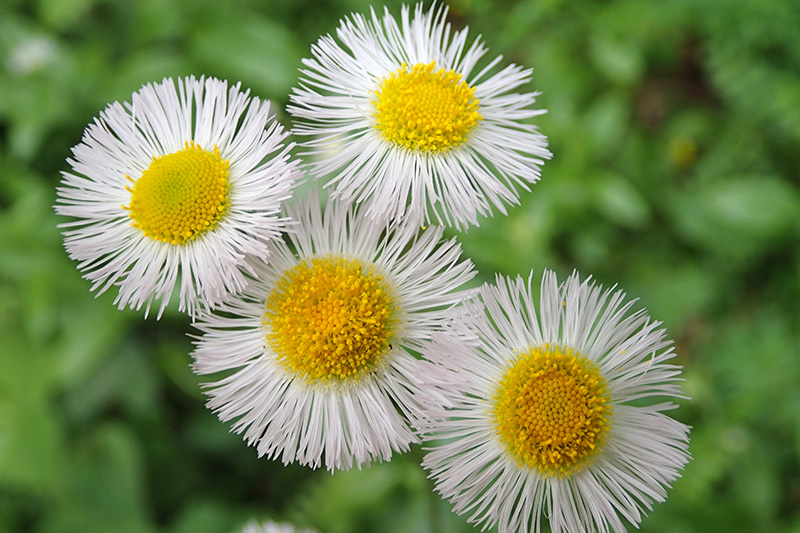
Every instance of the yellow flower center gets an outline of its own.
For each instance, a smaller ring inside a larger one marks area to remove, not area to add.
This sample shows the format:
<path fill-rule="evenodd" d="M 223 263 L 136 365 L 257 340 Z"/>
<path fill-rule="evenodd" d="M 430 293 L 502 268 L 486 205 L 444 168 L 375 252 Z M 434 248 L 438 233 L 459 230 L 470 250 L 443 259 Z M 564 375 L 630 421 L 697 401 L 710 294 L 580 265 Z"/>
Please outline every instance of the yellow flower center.
<path fill-rule="evenodd" d="M 139 179 L 127 178 L 134 183 L 132 187 L 126 187 L 131 194 L 130 206 L 123 206 L 129 213 L 133 226 L 150 238 L 173 244 L 182 244 L 213 228 L 229 208 L 229 161 L 221 159 L 219 149 L 215 146 L 213 152 L 203 149 L 192 141 L 186 143 L 182 150 L 155 158 Z"/>
<path fill-rule="evenodd" d="M 604 440 L 611 411 L 604 380 L 595 364 L 569 349 L 546 345 L 520 354 L 501 380 L 493 399 L 493 415 L 497 434 L 507 449 L 521 464 L 538 469 L 542 475 L 559 477 L 572 474 L 583 468 Z"/>
<path fill-rule="evenodd" d="M 285 272 L 267 298 L 264 321 L 269 326 L 267 340 L 285 369 L 304 377 L 308 383 L 353 380 L 376 369 L 381 364 L 396 326 L 396 311 L 393 298 L 385 281 L 372 265 L 366 265 L 358 260 L 332 256 L 312 258 Z"/>
<path fill-rule="evenodd" d="M 474 95 L 474 88 L 468 86 L 461 75 L 451 70 L 437 69 L 435 61 L 428 64 L 414 64 L 409 71 L 405 62 L 398 71 L 383 79 L 375 92 L 376 126 L 386 140 L 410 150 L 426 152 L 444 152 L 463 143 L 469 133 L 483 118 L 478 111 L 478 101 Z"/>

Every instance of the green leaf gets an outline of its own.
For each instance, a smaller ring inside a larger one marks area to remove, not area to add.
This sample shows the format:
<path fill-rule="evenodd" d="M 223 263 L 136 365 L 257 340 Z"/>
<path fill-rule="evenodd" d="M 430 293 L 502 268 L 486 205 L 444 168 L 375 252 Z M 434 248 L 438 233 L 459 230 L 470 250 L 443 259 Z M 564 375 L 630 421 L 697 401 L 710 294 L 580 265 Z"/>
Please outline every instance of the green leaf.
<path fill-rule="evenodd" d="M 595 183 L 596 193 L 597 210 L 609 220 L 621 226 L 633 229 L 643 229 L 650 220 L 651 214 L 650 207 L 641 193 L 627 180 L 617 175 L 605 174 Z"/>
<path fill-rule="evenodd" d="M 800 227 L 800 194 L 792 185 L 774 176 L 740 176 L 705 184 L 694 191 L 687 191 L 674 199 L 670 204 L 673 221 L 681 235 L 691 242 L 722 255 L 743 259 L 751 257 L 777 244 L 796 236 Z"/>
<path fill-rule="evenodd" d="M 206 66 L 208 74 L 226 78 L 232 83 L 241 81 L 244 88 L 251 88 L 260 98 L 287 100 L 290 89 L 296 82 L 304 48 L 289 29 L 269 19 L 254 14 L 244 18 L 223 17 L 214 19 L 197 28 L 191 38 L 190 49 L 197 63 Z"/>
<path fill-rule="evenodd" d="M 67 533 L 77 531 L 88 533 L 115 531 L 127 533 L 146 533 L 153 530 L 146 503 L 146 480 L 142 454 L 134 435 L 129 428 L 119 425 L 107 424 L 97 428 L 83 439 L 77 454 L 70 464 L 70 474 L 68 478 L 68 491 L 61 495 L 43 529 L 55 533 Z"/>
<path fill-rule="evenodd" d="M 635 41 L 623 40 L 600 31 L 590 40 L 589 49 L 595 65 L 608 79 L 620 85 L 629 85 L 637 81 L 642 76 L 643 68 L 643 59 L 640 51 Z"/>

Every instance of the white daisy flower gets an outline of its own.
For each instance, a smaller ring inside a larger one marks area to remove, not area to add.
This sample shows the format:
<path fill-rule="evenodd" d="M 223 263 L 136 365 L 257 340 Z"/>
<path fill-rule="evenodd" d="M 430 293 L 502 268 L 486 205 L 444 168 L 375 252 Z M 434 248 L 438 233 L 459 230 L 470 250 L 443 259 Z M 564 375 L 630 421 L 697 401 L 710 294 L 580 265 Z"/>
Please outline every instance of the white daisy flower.
<path fill-rule="evenodd" d="M 239 296 L 231 297 L 218 310 L 200 318 L 195 326 L 202 332 L 193 355 L 197 374 L 226 373 L 225 377 L 208 385 L 209 406 L 224 421 L 236 420 L 232 428 L 257 449 L 259 456 L 280 457 L 285 464 L 295 461 L 315 468 L 323 463 L 328 470 L 344 470 L 376 460 L 388 460 L 393 452 L 406 451 L 417 439 L 408 421 L 429 401 L 441 400 L 435 391 L 420 389 L 420 367 L 427 364 L 410 353 L 419 351 L 446 316 L 446 311 L 465 296 L 458 288 L 475 275 L 470 261 L 460 261 L 460 246 L 453 240 L 441 243 L 442 227 L 429 227 L 419 235 L 416 226 L 399 225 L 387 229 L 369 221 L 348 205 L 332 200 L 323 212 L 316 194 L 287 208 L 287 216 L 299 222 L 288 235 L 288 242 L 274 244 L 269 264 L 255 264 L 256 276 Z"/>
<path fill-rule="evenodd" d="M 67 160 L 73 172 L 64 172 L 55 208 L 57 213 L 77 219 L 63 224 L 66 249 L 99 294 L 116 285 L 119 289 L 115 302 L 119 307 L 144 308 L 147 315 L 154 300 L 158 300 L 158 316 L 163 312 L 176 285 L 180 285 L 180 309 L 195 317 L 200 307 L 212 305 L 228 291 L 241 291 L 246 280 L 237 267 L 244 264 L 244 254 L 267 254 L 267 242 L 280 236 L 286 222 L 280 215 L 280 203 L 288 197 L 299 174 L 297 163 L 289 158 L 289 147 L 281 145 L 287 134 L 270 115 L 270 102 L 252 98 L 237 84 L 229 88 L 226 81 L 191 77 L 147 85 L 133 95 L 130 103 L 109 105 L 85 130 L 81 142 L 72 149 L 73 157 Z"/>
<path fill-rule="evenodd" d="M 638 527 L 644 511 L 666 498 L 666 489 L 688 461 L 688 427 L 663 414 L 676 406 L 667 399 L 683 396 L 678 385 L 681 368 L 666 362 L 675 356 L 663 330 L 641 310 L 631 313 L 623 291 L 605 290 L 588 280 L 581 282 L 576 272 L 560 286 L 552 272 L 544 272 L 538 316 L 528 282 L 497 277 L 497 286 L 486 285 L 457 312 L 457 317 L 444 332 L 436 334 L 423 355 L 441 367 L 436 382 L 442 381 L 450 406 L 429 408 L 424 439 L 433 446 L 422 463 L 435 481 L 436 490 L 453 502 L 455 513 L 469 513 L 469 521 L 504 532 L 539 532 L 544 514 L 553 532 L 626 530 L 621 517 Z"/>
<path fill-rule="evenodd" d="M 399 24 L 386 8 L 381 20 L 373 10 L 369 18 L 356 14 L 344 19 L 336 32 L 341 44 L 328 34 L 311 47 L 314 58 L 305 60 L 299 87 L 294 90 L 288 109 L 296 119 L 295 134 L 315 137 L 304 144 L 308 153 L 317 159 L 309 165 L 317 176 L 333 175 L 329 185 L 335 185 L 334 196 L 365 204 L 369 218 L 395 220 L 406 218 L 420 224 L 431 219 L 460 228 L 478 224 L 477 215 L 491 215 L 493 207 L 505 214 L 505 205 L 518 203 L 517 185 L 526 190 L 538 180 L 543 159 L 550 158 L 546 140 L 527 120 L 545 112 L 531 108 L 538 93 L 511 92 L 530 81 L 533 71 L 512 64 L 489 76 L 502 57 L 498 57 L 476 72 L 476 65 L 487 51 L 479 37 L 467 48 L 467 29 L 453 32 L 446 21 L 447 7 L 439 6 L 424 12 L 421 4 L 417 4 L 412 19 L 408 6 L 404 6 Z"/>

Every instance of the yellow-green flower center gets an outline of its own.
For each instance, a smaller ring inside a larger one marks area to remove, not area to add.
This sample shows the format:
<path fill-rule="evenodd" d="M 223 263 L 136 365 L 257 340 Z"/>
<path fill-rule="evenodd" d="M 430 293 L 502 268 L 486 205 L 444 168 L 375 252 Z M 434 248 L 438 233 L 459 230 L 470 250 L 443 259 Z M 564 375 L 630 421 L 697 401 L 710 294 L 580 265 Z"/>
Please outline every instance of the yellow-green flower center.
<path fill-rule="evenodd" d="M 284 273 L 267 299 L 264 321 L 268 326 L 267 340 L 285 369 L 304 377 L 309 384 L 316 382 L 354 380 L 375 369 L 381 364 L 396 326 L 396 312 L 393 298 L 385 281 L 372 265 L 366 265 L 358 260 L 326 255 L 304 261 Z"/>
<path fill-rule="evenodd" d="M 405 62 L 400 69 L 382 80 L 375 93 L 376 127 L 387 141 L 414 151 L 431 152 L 444 152 L 463 143 L 470 132 L 482 118 L 478 110 L 478 101 L 474 95 L 474 88 L 468 86 L 461 75 L 451 70 L 437 69 L 435 61 L 428 64 L 415 64 L 409 69 Z"/>
<path fill-rule="evenodd" d="M 520 354 L 501 380 L 493 399 L 493 413 L 496 431 L 505 447 L 521 464 L 538 469 L 541 474 L 548 476 L 561 476 L 573 474 L 585 466 L 602 443 L 608 430 L 611 408 L 604 380 L 595 364 L 569 349 L 546 345 Z"/>
<path fill-rule="evenodd" d="M 219 149 L 215 146 L 213 152 L 205 150 L 192 141 L 185 144 L 185 149 L 156 158 L 137 180 L 127 177 L 134 184 L 126 189 L 131 193 L 130 206 L 122 206 L 128 210 L 133 225 L 148 237 L 172 244 L 183 244 L 213 228 L 229 208 L 229 161 L 221 159 Z"/>

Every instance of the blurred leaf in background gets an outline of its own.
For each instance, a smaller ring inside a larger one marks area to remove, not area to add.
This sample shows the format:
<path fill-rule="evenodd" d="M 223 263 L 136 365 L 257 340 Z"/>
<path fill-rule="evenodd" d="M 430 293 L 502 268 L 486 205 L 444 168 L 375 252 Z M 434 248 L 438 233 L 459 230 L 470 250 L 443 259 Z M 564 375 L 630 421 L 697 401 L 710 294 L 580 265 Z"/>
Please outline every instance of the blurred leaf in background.
<path fill-rule="evenodd" d="M 617 283 L 669 329 L 685 371 L 688 400 L 674 415 L 692 426 L 693 459 L 668 496 L 642 523 L 643 531 L 800 531 L 800 50 L 800 3 L 792 0 L 733 0 L 642 2 L 638 0 L 452 0 L 450 21 L 484 37 L 491 53 L 535 69 L 532 87 L 548 114 L 535 120 L 549 138 L 554 156 L 543 168 L 542 179 L 507 216 L 481 220 L 481 226 L 456 235 L 481 272 L 481 281 L 552 267 L 563 277 L 574 268 L 608 286 Z M 0 10 L 0 531 L 61 532 L 125 531 L 231 532 L 251 518 L 283 520 L 329 532 L 464 532 L 474 530 L 438 499 L 418 465 L 421 449 L 362 471 L 330 474 L 260 459 L 205 408 L 201 387 L 189 368 L 189 321 L 172 308 L 160 322 L 113 308 L 113 294 L 94 299 L 62 247 L 53 206 L 60 171 L 87 123 L 112 100 L 126 100 L 146 82 L 190 74 L 224 77 L 273 102 L 280 121 L 290 126 L 284 110 L 302 58 L 321 34 L 334 33 L 339 19 L 352 11 L 368 12 L 368 0 L 236 1 L 2 0 Z M 389 10 L 398 14 L 400 2 L 390 1 Z"/>

